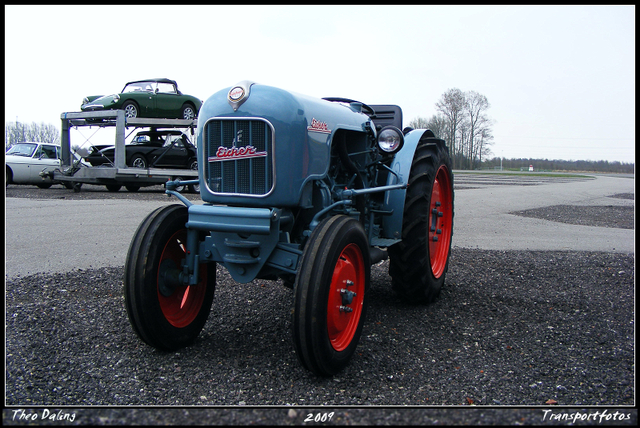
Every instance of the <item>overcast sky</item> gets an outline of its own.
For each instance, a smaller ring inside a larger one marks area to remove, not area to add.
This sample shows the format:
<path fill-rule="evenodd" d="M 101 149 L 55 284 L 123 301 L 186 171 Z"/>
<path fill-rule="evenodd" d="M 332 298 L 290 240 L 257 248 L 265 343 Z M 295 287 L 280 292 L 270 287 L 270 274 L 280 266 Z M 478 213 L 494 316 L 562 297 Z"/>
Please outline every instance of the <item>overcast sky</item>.
<path fill-rule="evenodd" d="M 318 97 L 335 96 L 350 98 L 371 104 L 398 104 L 404 110 L 404 125 L 417 116 L 428 118 L 437 113 L 435 104 L 448 89 L 473 90 L 486 96 L 491 104 L 488 114 L 494 121 L 494 156 L 635 162 L 635 6 L 147 6 L 5 6 L 5 121 L 52 123 L 58 126 L 62 112 L 78 111 L 84 96 L 119 92 L 127 81 L 158 77 L 174 78 L 182 91 L 205 100 L 215 92 L 246 79 Z"/>

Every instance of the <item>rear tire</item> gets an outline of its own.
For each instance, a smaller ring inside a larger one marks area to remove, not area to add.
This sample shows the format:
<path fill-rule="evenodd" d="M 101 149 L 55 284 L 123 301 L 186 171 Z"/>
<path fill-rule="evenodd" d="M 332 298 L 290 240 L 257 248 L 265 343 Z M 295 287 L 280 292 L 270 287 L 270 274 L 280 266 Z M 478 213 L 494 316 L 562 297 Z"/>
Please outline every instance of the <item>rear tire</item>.
<path fill-rule="evenodd" d="M 354 219 L 341 214 L 324 220 L 315 228 L 306 246 L 294 287 L 293 340 L 296 353 L 302 365 L 307 369 L 320 376 L 331 376 L 342 370 L 349 362 L 357 346 L 361 335 L 365 317 L 370 274 L 370 261 L 368 240 L 360 223 Z"/>
<path fill-rule="evenodd" d="M 158 349 L 172 351 L 191 344 L 199 334 L 206 322 L 210 312 L 214 295 L 216 267 L 215 263 L 201 264 L 199 274 L 200 281 L 197 285 L 189 286 L 166 287 L 169 270 L 179 269 L 185 256 L 187 233 L 188 209 L 184 206 L 175 204 L 159 208 L 148 215 L 138 228 L 131 243 L 126 259 L 124 285 L 126 307 L 129 319 L 135 331 L 144 342 Z"/>
<path fill-rule="evenodd" d="M 412 163 L 404 207 L 402 241 L 388 248 L 390 261 L 389 268 L 394 290 L 404 299 L 413 303 L 429 303 L 436 299 L 440 293 L 448 268 L 453 230 L 453 178 L 448 150 L 443 140 L 432 138 L 423 138 L 419 143 Z"/>

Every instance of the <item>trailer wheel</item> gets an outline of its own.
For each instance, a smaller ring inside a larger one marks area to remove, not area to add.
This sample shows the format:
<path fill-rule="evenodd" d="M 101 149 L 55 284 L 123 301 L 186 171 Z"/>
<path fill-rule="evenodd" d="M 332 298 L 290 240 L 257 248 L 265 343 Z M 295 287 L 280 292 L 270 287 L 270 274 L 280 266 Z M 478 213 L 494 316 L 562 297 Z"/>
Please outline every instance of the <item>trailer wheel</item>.
<path fill-rule="evenodd" d="M 171 351 L 188 345 L 194 341 L 202 329 L 209 315 L 214 295 L 216 263 L 201 264 L 199 272 L 200 281 L 197 285 L 185 286 L 177 279 L 181 270 L 181 264 L 186 255 L 187 231 L 185 225 L 188 219 L 188 211 L 185 206 L 174 204 L 155 209 L 139 226 L 130 245 L 125 265 L 124 291 L 126 308 L 129 319 L 135 331 L 144 342 L 158 349 Z"/>
<path fill-rule="evenodd" d="M 126 119 L 127 118 L 134 118 L 138 117 L 138 107 L 136 103 L 132 101 L 129 101 L 125 102 L 122 109 L 124 110 Z"/>
<path fill-rule="evenodd" d="M 194 159 L 189 162 L 189 169 L 197 171 L 198 170 L 198 166 L 197 159 Z M 199 193 L 199 184 L 193 184 L 189 185 L 189 191 L 192 193 Z"/>
<path fill-rule="evenodd" d="M 180 186 L 176 186 L 175 190 L 180 193 L 183 193 L 185 189 L 188 186 L 182 185 L 178 185 Z M 172 181 L 174 181 L 178 179 L 182 181 L 184 181 L 184 178 L 180 177 L 172 177 Z"/>
<path fill-rule="evenodd" d="M 315 228 L 306 246 L 294 287 L 293 340 L 297 356 L 304 367 L 319 376 L 330 376 L 336 374 L 348 364 L 359 342 L 365 317 L 370 274 L 370 261 L 368 241 L 363 228 L 357 220 L 343 215 L 338 215 L 324 220 Z"/>
<path fill-rule="evenodd" d="M 448 268 L 453 230 L 453 178 L 451 168 L 451 161 L 444 141 L 433 138 L 425 138 L 418 144 L 411 168 L 405 202 L 403 221 L 402 241 L 388 248 L 390 261 L 389 268 L 394 290 L 405 300 L 415 303 L 429 303 L 439 296 Z"/>

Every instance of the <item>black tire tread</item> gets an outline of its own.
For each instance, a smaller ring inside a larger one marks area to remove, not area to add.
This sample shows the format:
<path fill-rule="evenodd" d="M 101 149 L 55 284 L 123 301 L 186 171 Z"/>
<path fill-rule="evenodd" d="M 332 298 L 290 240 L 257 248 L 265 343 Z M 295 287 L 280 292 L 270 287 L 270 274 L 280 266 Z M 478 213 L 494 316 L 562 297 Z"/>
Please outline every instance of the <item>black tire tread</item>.
<path fill-rule="evenodd" d="M 450 248 L 444 272 L 439 279 L 434 278 L 431 271 L 427 240 L 428 234 L 429 209 L 433 182 L 439 166 L 444 164 L 448 169 L 450 176 L 452 204 L 453 202 L 453 179 L 451 171 L 451 161 L 444 141 L 434 138 L 424 138 L 418 145 L 412 164 L 405 202 L 403 221 L 402 241 L 388 248 L 390 262 L 389 267 L 389 272 L 392 277 L 392 286 L 399 296 L 409 302 L 416 303 L 431 303 L 439 296 L 449 264 Z"/>
<path fill-rule="evenodd" d="M 171 351 L 187 346 L 193 342 L 203 327 L 209 315 L 215 289 L 215 263 L 209 263 L 207 267 L 208 282 L 206 296 L 199 314 L 193 322 L 187 327 L 180 329 L 170 326 L 155 303 L 145 298 L 145 287 L 158 287 L 152 273 L 158 267 L 149 265 L 154 258 L 153 251 L 161 251 L 155 240 L 156 234 L 167 226 L 167 222 L 173 222 L 177 221 L 186 223 L 188 215 L 186 206 L 176 204 L 171 204 L 157 209 L 148 215 L 139 226 L 130 245 L 125 263 L 124 289 L 125 293 L 125 305 L 130 322 L 136 334 L 146 343 L 160 350 Z M 151 281 L 153 285 L 148 285 L 146 281 Z"/>
<path fill-rule="evenodd" d="M 292 315 L 292 333 L 295 351 L 303 367 L 320 376 L 332 376 L 344 368 L 354 352 L 360 337 L 366 313 L 366 305 L 370 272 L 370 260 L 367 240 L 361 225 L 357 220 L 343 215 L 338 215 L 323 220 L 315 229 L 306 245 L 294 287 L 294 307 Z M 327 338 L 317 334 L 318 323 L 316 313 L 321 312 L 326 313 L 326 302 L 322 296 L 324 291 L 320 283 L 327 263 L 335 263 L 335 260 L 329 260 L 332 256 L 334 242 L 344 236 L 353 232 L 353 228 L 359 228 L 362 238 L 362 250 L 365 268 L 365 299 L 357 332 L 348 348 L 341 352 L 333 351 L 331 357 L 327 359 L 326 350 L 330 345 Z"/>

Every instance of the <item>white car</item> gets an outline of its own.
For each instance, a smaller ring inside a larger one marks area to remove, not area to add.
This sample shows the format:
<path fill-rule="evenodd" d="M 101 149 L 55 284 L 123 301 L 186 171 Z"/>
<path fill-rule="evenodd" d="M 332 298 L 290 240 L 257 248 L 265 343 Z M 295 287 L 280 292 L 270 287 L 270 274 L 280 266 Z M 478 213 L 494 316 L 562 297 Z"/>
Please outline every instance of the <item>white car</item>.
<path fill-rule="evenodd" d="M 26 142 L 13 145 L 5 154 L 6 172 L 6 186 L 10 183 L 17 184 L 33 184 L 44 189 L 51 187 L 54 183 L 50 177 L 43 178 L 40 174 L 43 171 L 52 171 L 60 167 L 60 146 L 51 144 L 36 142 Z"/>

